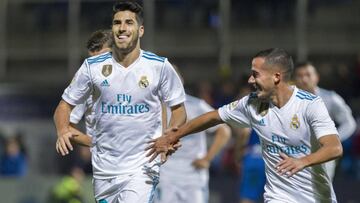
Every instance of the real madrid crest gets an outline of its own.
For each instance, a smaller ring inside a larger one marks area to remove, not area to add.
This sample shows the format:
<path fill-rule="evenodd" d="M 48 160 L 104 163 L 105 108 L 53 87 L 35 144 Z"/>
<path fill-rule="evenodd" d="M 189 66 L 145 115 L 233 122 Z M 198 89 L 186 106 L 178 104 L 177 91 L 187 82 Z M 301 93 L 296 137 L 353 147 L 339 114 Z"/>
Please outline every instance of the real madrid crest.
<path fill-rule="evenodd" d="M 291 120 L 290 126 L 291 128 L 296 130 L 297 129 L 300 127 L 300 123 L 297 115 L 295 113 Z"/>
<path fill-rule="evenodd" d="M 148 82 L 147 76 L 141 76 L 140 81 L 138 83 L 139 87 L 143 89 L 149 86 L 149 80 Z"/>
<path fill-rule="evenodd" d="M 234 110 L 238 104 L 238 100 L 236 101 L 235 101 L 231 103 L 230 104 L 230 110 Z"/>
<path fill-rule="evenodd" d="M 105 77 L 109 76 L 112 72 L 112 65 L 103 65 L 102 69 L 102 73 Z"/>

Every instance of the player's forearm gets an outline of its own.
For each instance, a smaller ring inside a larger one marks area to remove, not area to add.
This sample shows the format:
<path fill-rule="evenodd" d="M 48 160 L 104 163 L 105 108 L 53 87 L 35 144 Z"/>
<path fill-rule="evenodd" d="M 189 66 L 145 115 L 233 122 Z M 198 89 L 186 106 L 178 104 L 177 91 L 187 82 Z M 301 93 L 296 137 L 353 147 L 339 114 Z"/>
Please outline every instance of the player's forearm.
<path fill-rule="evenodd" d="M 72 108 L 72 106 L 71 106 L 65 102 L 66 101 L 61 100 L 56 109 L 54 115 L 54 121 L 57 132 L 58 135 L 62 134 L 68 131 L 69 131 L 69 126 L 70 124 L 69 119 Z"/>
<path fill-rule="evenodd" d="M 175 133 L 173 137 L 174 141 L 176 141 L 185 136 L 189 134 L 191 134 L 202 131 L 206 129 L 222 123 L 224 122 L 220 119 L 218 112 L 215 110 L 216 111 L 209 112 L 189 121 L 179 128 L 179 130 Z"/>
<path fill-rule="evenodd" d="M 341 143 L 339 141 L 337 142 L 330 143 L 326 145 L 322 145 L 317 151 L 309 155 L 302 158 L 302 159 L 305 163 L 305 167 L 306 167 L 323 163 L 337 158 L 341 156 L 343 152 Z"/>
<path fill-rule="evenodd" d="M 185 104 L 181 104 L 174 107 L 172 107 L 171 110 L 171 116 L 169 124 L 169 128 L 174 127 L 179 127 L 183 125 L 186 121 L 187 117 L 186 112 L 184 105 Z"/>
<path fill-rule="evenodd" d="M 224 148 L 224 147 L 228 142 L 231 136 L 231 132 L 230 127 L 225 124 L 222 124 L 217 130 L 215 136 L 215 138 L 205 157 L 205 159 L 209 161 L 209 162 L 213 160 L 217 153 L 218 154 L 220 150 Z"/>
<path fill-rule="evenodd" d="M 80 131 L 74 127 L 73 126 L 69 126 L 71 127 L 69 128 L 72 133 L 73 133 L 73 138 L 72 136 L 71 141 L 75 142 L 77 144 L 89 147 L 93 146 L 92 145 L 92 138 L 89 136 Z"/>

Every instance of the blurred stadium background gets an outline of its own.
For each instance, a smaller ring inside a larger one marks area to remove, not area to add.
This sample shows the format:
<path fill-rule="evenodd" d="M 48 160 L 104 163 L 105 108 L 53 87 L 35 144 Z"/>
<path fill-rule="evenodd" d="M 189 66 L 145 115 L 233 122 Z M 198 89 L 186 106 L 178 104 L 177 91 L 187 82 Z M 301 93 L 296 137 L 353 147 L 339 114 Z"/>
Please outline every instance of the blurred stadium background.
<path fill-rule="evenodd" d="M 179 67 L 184 77 L 187 90 L 193 94 L 203 98 L 216 108 L 236 98 L 241 87 L 245 85 L 249 73 L 252 55 L 265 48 L 278 47 L 288 50 L 296 61 L 311 60 L 320 71 L 321 79 L 320 86 L 337 91 L 351 107 L 355 118 L 360 121 L 360 1 L 352 0 L 207 0 L 144 0 L 145 18 L 145 36 L 142 41 L 142 48 L 167 57 Z M 81 148 L 72 156 L 63 159 L 56 154 L 54 146 L 56 135 L 52 120 L 52 115 L 64 89 L 87 54 L 85 44 L 92 31 L 110 28 L 113 1 L 106 0 L 0 0 L 0 152 L 4 155 L 6 140 L 15 135 L 20 141 L 20 149 L 27 157 L 23 173 L 8 177 L 4 174 L 0 176 L 0 202 L 19 203 L 42 203 L 49 202 L 48 197 L 54 187 L 69 171 L 74 164 L 88 170 L 88 156 Z M 360 135 L 359 130 L 349 139 L 344 142 L 344 157 L 340 160 L 334 185 L 339 202 L 351 203 L 360 202 Z M 238 194 L 236 185 L 239 177 L 237 166 L 232 159 L 232 143 L 212 164 L 210 186 L 210 202 L 237 203 Z M 84 202 L 93 202 L 90 175 L 81 183 Z"/>

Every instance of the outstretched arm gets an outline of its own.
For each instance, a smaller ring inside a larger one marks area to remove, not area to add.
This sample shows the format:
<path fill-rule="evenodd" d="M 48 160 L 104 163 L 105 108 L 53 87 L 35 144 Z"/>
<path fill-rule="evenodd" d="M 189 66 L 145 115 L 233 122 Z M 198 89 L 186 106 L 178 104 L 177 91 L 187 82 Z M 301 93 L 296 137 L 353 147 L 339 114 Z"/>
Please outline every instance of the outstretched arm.
<path fill-rule="evenodd" d="M 207 153 L 203 158 L 195 160 L 192 164 L 194 167 L 200 169 L 209 167 L 210 163 L 213 159 L 219 152 L 228 142 L 231 136 L 231 131 L 230 127 L 225 124 L 221 124 L 218 128 L 215 133 L 215 138 L 212 144 Z"/>
<path fill-rule="evenodd" d="M 167 132 L 165 136 L 160 137 L 152 141 L 149 147 L 147 147 L 147 150 L 150 150 L 147 156 L 151 156 L 150 162 L 157 157 L 157 155 L 163 152 L 167 153 L 169 149 L 174 144 L 182 137 L 186 136 L 186 135 L 202 131 L 210 127 L 223 123 L 223 122 L 220 117 L 217 110 L 214 110 L 214 111 L 204 114 L 188 122 L 183 125 L 178 129 L 174 129 Z"/>

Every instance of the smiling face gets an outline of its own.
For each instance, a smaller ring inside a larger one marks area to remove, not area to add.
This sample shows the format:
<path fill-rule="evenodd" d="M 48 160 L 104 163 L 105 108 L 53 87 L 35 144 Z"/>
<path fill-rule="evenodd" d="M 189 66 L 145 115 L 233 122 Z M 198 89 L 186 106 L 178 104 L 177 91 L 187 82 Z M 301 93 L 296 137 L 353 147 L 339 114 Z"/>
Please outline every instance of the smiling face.
<path fill-rule="evenodd" d="M 256 93 L 259 99 L 264 100 L 268 100 L 272 96 L 274 91 L 275 91 L 276 84 L 280 81 L 280 75 L 276 70 L 275 68 L 269 68 L 265 62 L 265 58 L 261 57 L 257 57 L 252 60 L 252 67 L 251 69 L 252 73 L 248 80 L 248 83 L 253 86 L 256 90 Z"/>
<path fill-rule="evenodd" d="M 114 43 L 115 47 L 114 48 L 121 52 L 126 53 L 128 53 L 135 49 L 136 47 L 140 48 L 139 43 L 140 39 L 143 35 L 144 31 L 144 27 L 137 22 L 136 18 L 136 14 L 133 12 L 127 10 L 123 11 L 120 11 L 114 14 L 112 25 L 112 30 L 114 38 Z"/>

